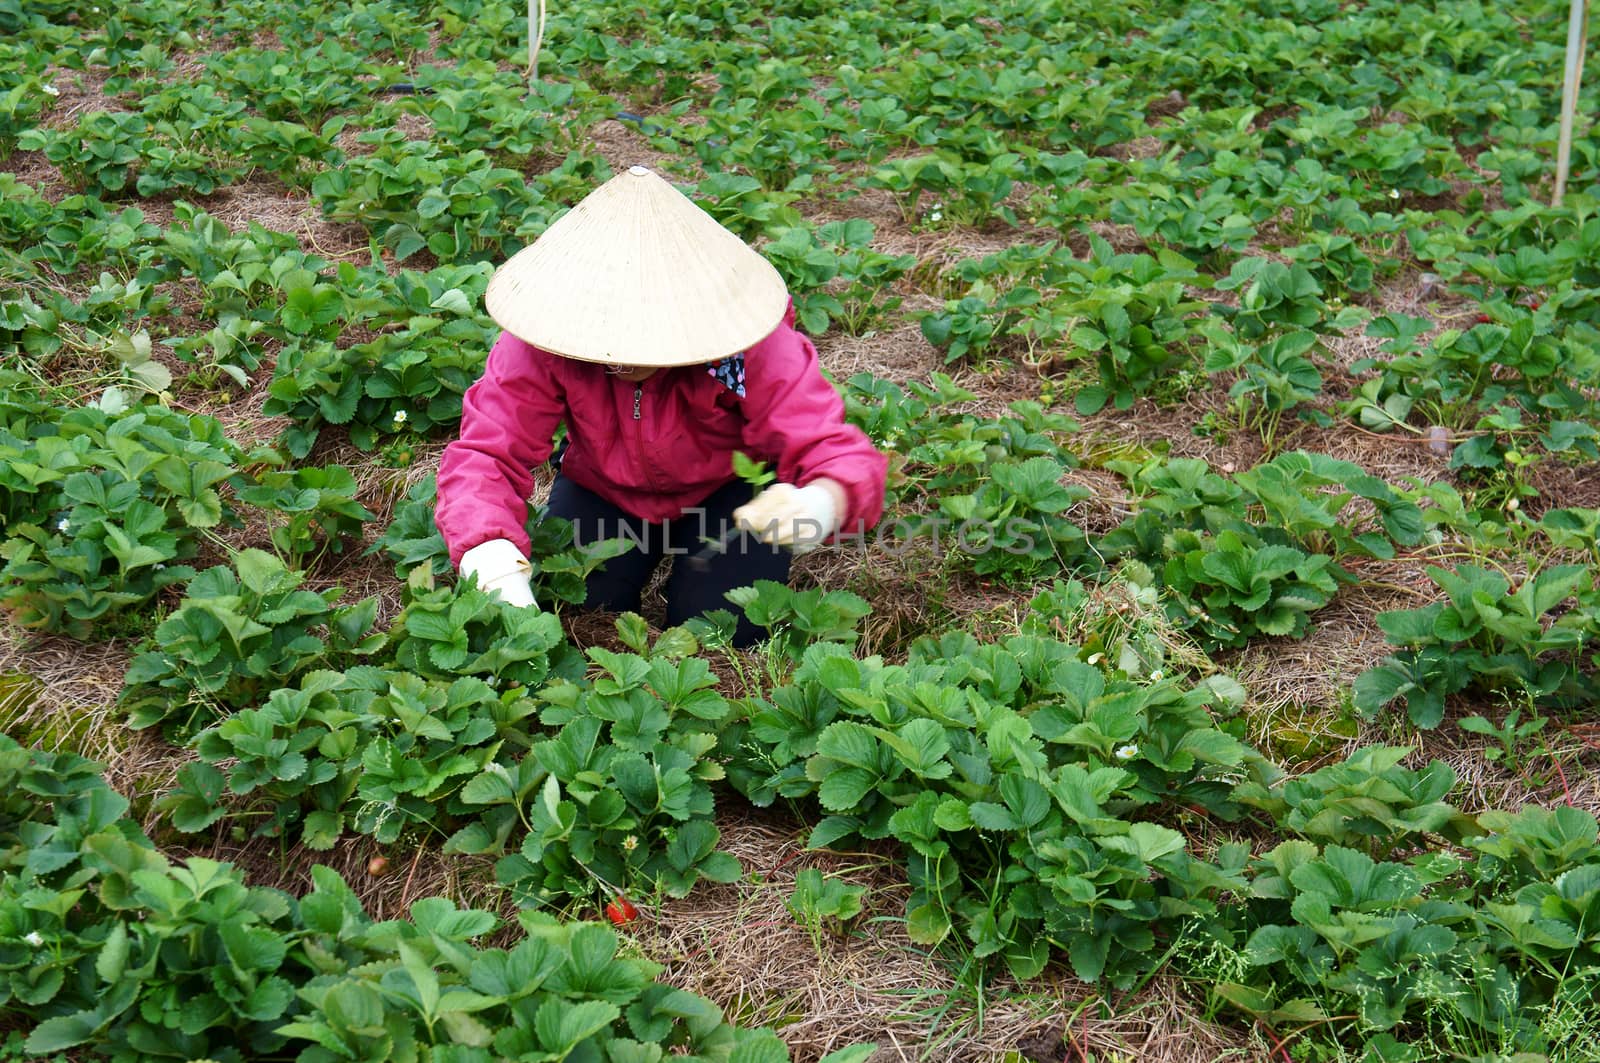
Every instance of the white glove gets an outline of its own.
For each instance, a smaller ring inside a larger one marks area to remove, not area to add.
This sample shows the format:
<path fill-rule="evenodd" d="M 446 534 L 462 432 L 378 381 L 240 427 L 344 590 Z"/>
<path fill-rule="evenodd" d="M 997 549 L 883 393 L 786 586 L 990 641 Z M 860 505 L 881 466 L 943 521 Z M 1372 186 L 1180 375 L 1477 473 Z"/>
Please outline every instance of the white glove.
<path fill-rule="evenodd" d="M 804 552 L 817 546 L 838 530 L 839 517 L 836 496 L 829 487 L 819 481 L 798 488 L 786 483 L 773 484 L 749 502 L 734 511 L 733 517 L 737 525 L 769 545 L 789 545 L 797 552 Z"/>
<path fill-rule="evenodd" d="M 535 603 L 531 588 L 531 565 L 516 546 L 507 539 L 495 539 L 470 549 L 463 554 L 459 568 L 462 577 L 476 576 L 478 587 L 488 593 L 498 593 L 502 601 L 513 606 L 532 607 Z"/>

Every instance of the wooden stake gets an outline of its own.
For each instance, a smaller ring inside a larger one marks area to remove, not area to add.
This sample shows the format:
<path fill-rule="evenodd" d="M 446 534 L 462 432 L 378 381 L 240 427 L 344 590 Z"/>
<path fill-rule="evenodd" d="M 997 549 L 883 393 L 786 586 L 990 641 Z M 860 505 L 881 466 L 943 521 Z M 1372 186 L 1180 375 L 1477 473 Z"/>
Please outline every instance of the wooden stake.
<path fill-rule="evenodd" d="M 1588 0 L 1571 0 L 1557 157 L 1556 175 L 1552 206 L 1559 207 L 1563 199 L 1570 167 L 1573 127 L 1586 45 L 1588 14 Z"/>

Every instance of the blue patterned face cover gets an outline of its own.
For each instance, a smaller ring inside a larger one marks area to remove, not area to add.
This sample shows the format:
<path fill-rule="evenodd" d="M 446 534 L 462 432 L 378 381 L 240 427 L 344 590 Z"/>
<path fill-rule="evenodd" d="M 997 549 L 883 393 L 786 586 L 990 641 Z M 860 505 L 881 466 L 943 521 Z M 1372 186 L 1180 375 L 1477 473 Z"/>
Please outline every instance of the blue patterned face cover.
<path fill-rule="evenodd" d="M 709 374 L 742 399 L 745 395 L 745 353 L 741 352 L 711 364 L 708 368 Z"/>

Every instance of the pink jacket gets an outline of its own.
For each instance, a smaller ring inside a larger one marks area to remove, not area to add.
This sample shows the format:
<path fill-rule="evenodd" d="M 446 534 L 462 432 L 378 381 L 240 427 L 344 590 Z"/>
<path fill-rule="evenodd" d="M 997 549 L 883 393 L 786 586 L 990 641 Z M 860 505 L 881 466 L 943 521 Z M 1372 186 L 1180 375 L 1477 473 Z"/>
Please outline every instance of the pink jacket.
<path fill-rule="evenodd" d="M 663 369 L 637 385 L 608 374 L 601 365 L 560 358 L 504 333 L 489 354 L 484 374 L 464 396 L 460 436 L 445 449 L 437 479 L 436 521 L 456 565 L 465 551 L 492 539 L 507 538 L 526 554 L 531 547 L 524 528 L 527 500 L 534 488 L 533 468 L 550 458 L 556 426 L 565 420 L 569 444 L 560 464 L 563 475 L 637 517 L 654 523 L 677 516 L 733 479 L 732 455 L 736 450 L 773 465 L 780 481 L 801 485 L 824 476 L 843 486 L 848 502 L 840 528 L 862 531 L 878 523 L 883 507 L 887 460 L 858 428 L 844 423 L 842 399 L 822 375 L 815 346 L 793 328 L 792 308 L 778 328 L 745 354 L 745 397 L 741 397 L 702 366 Z"/>

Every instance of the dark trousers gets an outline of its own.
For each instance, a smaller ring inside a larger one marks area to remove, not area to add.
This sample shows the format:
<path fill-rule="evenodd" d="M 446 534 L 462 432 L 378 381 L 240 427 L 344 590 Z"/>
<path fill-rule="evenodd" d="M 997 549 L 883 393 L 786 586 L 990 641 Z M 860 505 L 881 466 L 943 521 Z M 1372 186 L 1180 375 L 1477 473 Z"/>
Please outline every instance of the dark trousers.
<path fill-rule="evenodd" d="M 726 591 L 764 579 L 787 582 L 792 554 L 785 548 L 769 546 L 742 532 L 721 551 L 708 556 L 703 572 L 687 562 L 704 548 L 706 538 L 716 539 L 733 526 L 732 511 L 752 498 L 751 486 L 735 479 L 677 518 L 653 524 L 636 517 L 558 474 L 550 491 L 548 513 L 572 522 L 578 546 L 621 536 L 634 545 L 628 552 L 608 560 L 588 577 L 586 607 L 618 612 L 638 610 L 642 591 L 664 557 L 675 558 L 665 589 L 668 627 L 713 610 L 725 609 L 740 617 L 733 644 L 746 648 L 765 633 L 742 616 L 742 610 L 725 599 Z"/>

